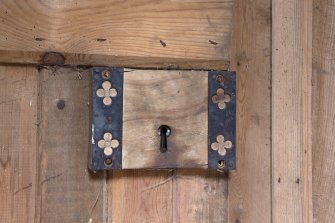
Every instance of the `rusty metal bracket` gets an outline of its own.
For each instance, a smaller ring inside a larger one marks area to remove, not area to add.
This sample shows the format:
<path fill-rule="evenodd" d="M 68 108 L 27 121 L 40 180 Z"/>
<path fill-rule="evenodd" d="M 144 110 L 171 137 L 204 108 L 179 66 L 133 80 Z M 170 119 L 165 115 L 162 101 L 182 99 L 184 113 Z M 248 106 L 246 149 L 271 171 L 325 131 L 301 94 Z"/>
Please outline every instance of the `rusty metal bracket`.
<path fill-rule="evenodd" d="M 229 170 L 235 169 L 236 165 L 236 145 L 235 147 L 236 138 L 236 76 L 235 72 L 221 71 L 210 71 L 208 74 L 208 169 Z"/>
<path fill-rule="evenodd" d="M 99 170 L 122 169 L 122 131 L 123 87 L 123 69 L 98 67 L 91 69 L 92 80 L 91 113 L 91 140 L 89 164 L 89 168 L 92 170 Z"/>

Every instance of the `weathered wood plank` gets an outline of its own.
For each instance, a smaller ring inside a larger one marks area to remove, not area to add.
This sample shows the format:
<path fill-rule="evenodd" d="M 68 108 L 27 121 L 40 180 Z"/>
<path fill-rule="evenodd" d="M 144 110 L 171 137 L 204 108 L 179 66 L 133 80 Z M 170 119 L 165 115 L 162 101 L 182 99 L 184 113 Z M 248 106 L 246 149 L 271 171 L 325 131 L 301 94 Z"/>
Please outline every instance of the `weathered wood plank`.
<path fill-rule="evenodd" d="M 204 71 L 166 71 L 144 70 L 130 70 L 124 73 L 123 106 L 123 128 L 122 151 L 122 168 L 127 169 L 150 168 L 192 168 L 207 168 L 208 158 L 208 149 L 207 145 L 208 133 L 208 125 L 207 121 L 208 113 L 208 72 Z M 168 138 L 168 149 L 166 153 L 159 152 L 160 144 L 160 138 L 157 133 L 158 128 L 162 125 L 168 125 L 171 129 L 171 134 Z"/>
<path fill-rule="evenodd" d="M 174 198 L 172 192 L 172 174 L 173 172 L 165 170 L 124 170 L 120 171 L 109 172 L 108 189 L 108 223 L 123 223 L 144 222 L 167 223 L 172 223 L 172 201 Z"/>
<path fill-rule="evenodd" d="M 312 101 L 313 109 L 313 140 L 312 144 L 313 150 L 313 194 L 314 216 L 314 222 L 318 222 L 329 223 L 334 222 L 335 216 L 335 174 L 334 170 L 335 166 L 335 122 L 335 104 L 334 100 L 335 90 L 335 65 L 334 61 L 335 55 L 335 0 L 328 1 L 314 0 L 313 23 L 313 97 Z"/>
<path fill-rule="evenodd" d="M 155 62 L 141 60 L 141 64 L 145 63 L 150 65 L 171 63 L 171 59 L 176 58 L 190 60 L 191 64 L 194 59 L 202 61 L 228 61 L 228 50 L 230 39 L 233 0 L 215 0 L 203 1 L 191 0 L 186 2 L 182 1 L 172 1 L 146 0 L 136 1 L 102 0 L 94 1 L 86 0 L 78 2 L 72 1 L 51 1 L 47 0 L 17 1 L 5 0 L 0 2 L 0 49 L 4 56 L 0 57 L 0 62 L 36 63 L 40 61 L 43 53 L 52 51 L 66 54 L 66 63 L 76 63 L 80 61 L 83 64 L 101 65 L 113 60 L 114 56 L 131 56 L 152 57 Z M 126 58 L 121 59 L 125 65 L 133 67 L 132 63 L 125 62 Z M 170 58 L 166 62 L 164 58 Z"/>
<path fill-rule="evenodd" d="M 0 192 L 1 196 L 0 203 L 0 222 L 20 223 L 25 222 L 34 222 L 35 210 L 36 177 L 37 119 L 38 71 L 33 67 L 19 66 L 0 66 L 0 163 Z"/>
<path fill-rule="evenodd" d="M 145 57 L 137 56 L 115 56 L 111 55 L 81 54 L 63 53 L 57 57 L 49 58 L 49 53 L 41 52 L 34 52 L 12 51 L 0 50 L 0 63 L 17 64 L 29 64 L 34 65 L 38 64 L 57 65 L 68 65 L 91 66 L 100 66 L 123 67 L 135 68 L 168 69 L 190 69 L 195 70 L 199 69 L 210 70 L 227 70 L 229 67 L 229 61 L 225 60 L 210 60 L 196 59 L 174 58 Z"/>
<path fill-rule="evenodd" d="M 116 172 L 110 173 L 109 188 L 108 196 L 109 202 L 109 220 L 113 222 L 132 222 L 136 221 L 147 222 L 218 222 L 227 221 L 227 214 L 226 210 L 227 202 L 227 179 L 221 174 L 208 171 L 194 170 L 177 170 L 175 171 L 140 171 Z M 124 99 L 129 100 L 124 106 L 124 118 L 125 124 L 130 126 L 124 126 L 124 139 L 130 142 L 136 140 L 134 133 L 142 130 L 135 130 L 129 122 L 134 119 L 130 117 L 135 114 L 131 109 L 132 107 L 136 108 L 136 112 L 141 112 L 145 104 L 140 97 L 146 96 L 147 100 L 149 95 L 160 95 L 153 91 L 145 91 L 136 98 L 132 89 L 142 89 L 149 86 L 153 83 L 151 88 L 154 89 L 158 82 L 157 79 L 161 79 L 158 75 L 168 75 L 164 79 L 174 80 L 179 78 L 179 71 L 165 71 L 155 75 L 151 74 L 156 72 L 136 70 L 125 74 L 125 84 Z M 191 81 L 195 89 L 201 90 L 202 82 L 206 85 L 204 89 L 207 89 L 207 83 L 197 77 L 197 80 Z M 190 80 L 189 72 L 183 72 L 186 82 L 180 82 L 187 84 Z M 199 94 L 206 97 L 200 97 L 200 102 L 207 101 L 207 92 Z M 167 84 L 168 89 L 177 87 L 174 85 Z M 202 75 L 198 72 L 193 72 L 191 76 Z M 148 116 L 148 112 L 143 112 L 142 116 Z M 163 100 L 156 103 L 167 103 Z M 136 142 L 136 149 L 140 142 Z M 163 86 L 162 88 L 166 92 L 168 91 Z M 203 141 L 207 142 L 206 136 Z M 144 130 L 145 125 L 141 125 Z M 195 104 L 198 104 L 197 99 Z"/>
<path fill-rule="evenodd" d="M 312 12 L 312 1 L 296 0 L 283 0 L 279 1 L 272 1 L 273 15 L 273 36 L 272 47 L 273 53 L 272 66 L 273 66 L 272 87 L 272 169 L 273 196 L 272 217 L 273 222 L 290 222 L 294 223 L 305 222 L 312 222 L 312 188 L 311 180 L 312 176 L 311 165 L 311 76 L 312 61 L 311 58 L 312 48 L 312 22 L 311 18 Z"/>
<path fill-rule="evenodd" d="M 197 223 L 224 223 L 228 222 L 228 215 L 227 211 L 228 203 L 228 179 L 226 174 L 215 171 L 194 169 L 187 170 L 175 170 L 173 177 L 173 222 L 176 223 L 188 222 Z"/>
<path fill-rule="evenodd" d="M 231 69 L 237 72 L 237 151 L 237 170 L 230 173 L 229 184 L 229 193 L 228 197 L 229 203 L 229 222 L 235 223 L 240 222 L 248 222 L 267 223 L 271 222 L 271 113 L 271 6 L 271 0 L 244 1 L 238 0 L 234 8 L 233 33 L 231 47 Z"/>
<path fill-rule="evenodd" d="M 98 174 L 89 173 L 87 169 L 87 157 L 89 141 L 89 105 L 88 107 L 90 87 L 88 71 L 75 70 L 70 68 L 60 68 L 58 69 L 42 69 L 40 73 L 41 104 L 40 108 L 39 161 L 39 192 L 38 196 L 39 200 L 39 209 L 37 215 L 37 222 L 105 222 L 106 214 L 105 212 L 106 204 L 104 197 L 106 196 L 106 180 L 102 173 Z"/>

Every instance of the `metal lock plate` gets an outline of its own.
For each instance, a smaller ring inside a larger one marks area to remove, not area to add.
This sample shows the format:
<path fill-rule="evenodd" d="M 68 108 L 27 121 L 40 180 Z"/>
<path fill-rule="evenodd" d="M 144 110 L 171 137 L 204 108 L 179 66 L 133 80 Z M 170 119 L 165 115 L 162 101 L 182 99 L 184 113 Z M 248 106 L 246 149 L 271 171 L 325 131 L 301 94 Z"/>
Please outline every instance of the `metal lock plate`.
<path fill-rule="evenodd" d="M 234 72 L 222 71 L 187 71 L 165 70 L 129 70 L 117 68 L 96 67 L 91 69 L 92 81 L 91 114 L 91 140 L 89 160 L 89 168 L 94 171 L 99 170 L 156 168 L 203 168 L 223 170 L 230 170 L 235 169 L 236 157 L 235 145 L 236 117 L 236 76 Z"/>

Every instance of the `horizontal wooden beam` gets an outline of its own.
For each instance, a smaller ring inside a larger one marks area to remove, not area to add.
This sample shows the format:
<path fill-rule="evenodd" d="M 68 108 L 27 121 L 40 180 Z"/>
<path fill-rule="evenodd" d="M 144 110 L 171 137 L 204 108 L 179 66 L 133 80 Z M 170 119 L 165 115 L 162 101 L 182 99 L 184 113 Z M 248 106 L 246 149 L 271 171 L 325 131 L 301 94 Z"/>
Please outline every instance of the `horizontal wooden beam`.
<path fill-rule="evenodd" d="M 162 68 L 209 69 L 226 68 L 229 57 L 228 51 L 230 43 L 232 16 L 233 1 L 229 0 L 210 1 L 203 1 L 191 0 L 186 3 L 182 1 L 164 1 L 154 0 L 150 1 L 144 0 L 135 1 L 103 0 L 96 1 L 84 0 L 79 2 L 71 1 L 52 1 L 42 0 L 20 1 L 2 0 L 0 4 L 0 63 L 21 63 L 38 64 L 43 62 L 45 53 L 52 52 L 58 52 L 64 55 L 64 64 L 124 66 L 128 67 Z"/>
<path fill-rule="evenodd" d="M 13 51 L 0 50 L 0 63 L 9 64 L 29 64 L 36 65 L 40 64 L 49 65 L 70 65 L 93 66 L 106 66 L 121 67 L 138 68 L 167 69 L 188 69 L 221 70 L 227 70 L 230 64 L 228 60 L 210 60 L 196 59 L 174 58 L 147 57 L 137 56 L 124 56 L 106 55 L 82 54 L 64 53 L 64 54 L 53 52 L 35 52 Z"/>

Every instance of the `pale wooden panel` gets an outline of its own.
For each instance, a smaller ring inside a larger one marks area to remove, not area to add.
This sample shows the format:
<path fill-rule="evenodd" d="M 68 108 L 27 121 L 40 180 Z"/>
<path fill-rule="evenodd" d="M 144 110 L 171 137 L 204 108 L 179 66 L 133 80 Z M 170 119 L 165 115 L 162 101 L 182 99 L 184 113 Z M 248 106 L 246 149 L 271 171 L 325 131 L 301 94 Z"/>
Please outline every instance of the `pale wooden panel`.
<path fill-rule="evenodd" d="M 273 170 L 272 172 L 273 194 L 272 219 L 274 223 L 289 222 L 295 223 L 312 222 L 312 193 L 311 182 L 312 176 L 311 163 L 311 74 L 312 62 L 311 58 L 312 32 L 312 0 L 284 0 L 274 1 L 272 6 L 273 12 L 273 43 L 272 48 L 273 52 L 272 69 L 273 74 L 272 79 L 272 163 Z"/>
<path fill-rule="evenodd" d="M 207 167 L 208 157 L 207 145 L 208 131 L 208 126 L 207 122 L 208 116 L 208 75 L 206 71 L 168 71 L 146 70 L 131 70 L 125 72 L 124 77 L 123 115 L 122 166 L 125 169 L 148 168 L 203 167 Z M 160 137 L 157 133 L 157 130 L 162 124 L 167 125 L 171 128 L 171 135 L 167 138 L 168 148 L 167 153 L 161 153 L 159 149 Z"/>
<path fill-rule="evenodd" d="M 153 222 L 158 223 L 172 223 L 172 201 L 174 198 L 172 191 L 173 172 L 166 170 L 124 170 L 120 171 L 109 172 L 110 179 L 108 181 L 108 223 L 127 223 L 142 222 L 149 223 Z"/>
<path fill-rule="evenodd" d="M 313 109 L 313 193 L 314 215 L 315 222 L 330 223 L 334 222 L 335 216 L 335 171 L 334 173 L 335 165 L 335 104 L 334 98 L 335 94 L 335 64 L 334 60 L 335 56 L 335 11 L 334 9 L 335 1 L 328 1 L 314 0 L 313 27 L 313 103 L 312 101 Z"/>
<path fill-rule="evenodd" d="M 137 1 L 109 0 L 56 1 L 44 0 L 18 1 L 4 0 L 0 2 L 0 49 L 9 52 L 14 51 L 21 55 L 18 51 L 31 52 L 44 52 L 53 51 L 72 54 L 74 58 L 76 54 L 93 55 L 146 56 L 164 58 L 194 58 L 212 60 L 218 59 L 227 61 L 231 25 L 233 0 L 219 0 L 200 1 L 196 0 L 180 1 L 162 1 L 156 0 L 152 1 L 142 0 Z"/>
<path fill-rule="evenodd" d="M 223 223 L 228 222 L 228 215 L 227 211 L 228 201 L 228 179 L 226 175 L 217 171 L 203 170 L 176 170 L 173 176 L 173 223 L 180 223 L 188 222 L 197 223 Z"/>
<path fill-rule="evenodd" d="M 236 2 L 236 6 L 234 12 L 233 32 L 231 48 L 231 69 L 237 72 L 237 150 L 237 165 L 236 170 L 230 173 L 229 188 L 229 194 L 228 198 L 229 202 L 229 222 L 234 223 L 244 222 L 267 223 L 271 222 L 271 112 L 271 0 L 243 1 L 241 0 Z"/>
<path fill-rule="evenodd" d="M 81 222 L 103 222 L 104 216 L 106 190 L 106 182 L 105 177 L 101 174 L 90 174 L 87 169 L 87 157 L 89 141 L 89 104 L 88 106 L 90 88 L 88 71 L 83 71 L 63 68 L 55 69 L 42 69 L 40 80 L 41 95 L 39 148 L 39 163 L 40 175 L 39 179 L 40 189 L 39 188 L 40 209 L 38 215 L 38 222 L 60 222 L 64 223 Z"/>
<path fill-rule="evenodd" d="M 0 66 L 0 162 L 0 216 L 1 222 L 21 223 L 26 222 L 34 222 L 35 212 L 36 174 L 36 158 L 37 120 L 37 96 L 38 72 L 34 67 L 18 66 Z"/>

